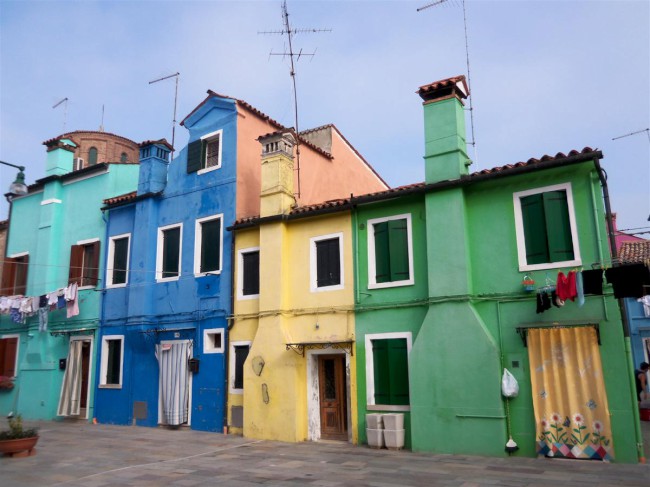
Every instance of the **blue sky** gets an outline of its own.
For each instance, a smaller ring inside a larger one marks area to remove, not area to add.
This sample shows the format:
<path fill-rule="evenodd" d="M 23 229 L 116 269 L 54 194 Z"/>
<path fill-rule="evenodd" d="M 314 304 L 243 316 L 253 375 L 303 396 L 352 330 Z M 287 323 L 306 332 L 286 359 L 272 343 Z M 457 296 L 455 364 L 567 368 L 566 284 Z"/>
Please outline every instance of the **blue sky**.
<path fill-rule="evenodd" d="M 205 96 L 207 88 L 245 100 L 288 127 L 294 125 L 292 91 L 287 61 L 268 54 L 284 50 L 284 38 L 257 32 L 282 28 L 281 1 L 0 1 L 0 160 L 25 165 L 28 184 L 44 176 L 45 149 L 41 142 L 63 133 L 64 107 L 51 108 L 58 101 L 68 96 L 66 130 L 98 130 L 105 105 L 104 130 L 139 141 L 171 136 L 174 88 L 173 79 L 149 86 L 148 81 L 180 71 L 178 118 L 180 122 Z M 603 165 L 608 173 L 613 210 L 618 213 L 619 229 L 647 227 L 650 210 L 650 140 L 646 132 L 614 141 L 614 137 L 650 127 L 650 1 L 513 1 L 467 0 L 466 4 L 477 151 L 472 171 L 590 146 L 604 151 Z M 301 130 L 333 122 L 392 187 L 424 180 L 422 104 L 415 92 L 421 85 L 466 72 L 462 3 L 457 0 L 417 13 L 416 9 L 429 1 L 289 1 L 288 6 L 293 27 L 333 29 L 328 33 L 296 34 L 293 47 L 317 54 L 297 62 L 297 77 Z M 15 176 L 14 170 L 0 165 L 0 179 L 3 193 Z M 181 149 L 188 141 L 185 128 L 176 130 L 176 148 Z M 7 203 L 1 199 L 0 218 L 7 217 Z"/>

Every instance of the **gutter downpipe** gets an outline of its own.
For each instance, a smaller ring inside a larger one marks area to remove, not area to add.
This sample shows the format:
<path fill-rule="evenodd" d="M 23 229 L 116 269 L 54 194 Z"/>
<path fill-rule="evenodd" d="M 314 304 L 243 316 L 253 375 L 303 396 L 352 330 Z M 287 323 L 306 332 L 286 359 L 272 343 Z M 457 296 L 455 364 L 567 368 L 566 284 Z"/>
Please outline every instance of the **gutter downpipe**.
<path fill-rule="evenodd" d="M 638 408 L 638 402 L 635 394 L 636 388 L 634 377 L 634 367 L 631 348 L 629 318 L 625 306 L 624 299 L 618 298 L 618 304 L 621 315 L 623 327 L 626 359 L 628 371 L 628 378 L 630 385 L 632 404 L 635 415 L 633 419 L 635 430 L 637 449 L 637 454 L 639 463 L 646 464 L 646 459 L 644 455 L 643 440 L 640 424 L 640 418 Z M 614 229 L 608 189 L 606 173 L 600 164 L 600 158 L 596 157 L 593 161 L 600 180 L 605 205 L 607 228 L 610 248 L 613 264 L 617 257 L 617 253 Z"/>

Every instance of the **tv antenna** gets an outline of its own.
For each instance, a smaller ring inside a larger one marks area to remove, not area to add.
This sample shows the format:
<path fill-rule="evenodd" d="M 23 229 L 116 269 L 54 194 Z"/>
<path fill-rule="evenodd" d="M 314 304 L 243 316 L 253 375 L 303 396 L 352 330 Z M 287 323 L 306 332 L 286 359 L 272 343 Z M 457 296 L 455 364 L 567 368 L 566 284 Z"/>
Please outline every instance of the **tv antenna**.
<path fill-rule="evenodd" d="M 627 134 L 619 136 L 612 138 L 612 141 L 643 133 L 645 132 L 648 138 L 648 142 L 650 143 L 650 128 L 640 130 L 631 132 Z M 647 221 L 650 221 L 650 216 L 649 214 Z M 649 233 L 647 232 L 641 232 L 644 233 Z"/>
<path fill-rule="evenodd" d="M 281 30 L 263 31 L 258 31 L 258 34 L 279 34 L 287 37 L 288 45 L 288 52 L 274 53 L 272 50 L 269 56 L 277 56 L 288 57 L 290 61 L 290 75 L 292 79 L 294 100 L 294 114 L 296 138 L 296 156 L 297 178 L 297 195 L 300 199 L 301 188 L 300 187 L 300 156 L 299 131 L 298 111 L 295 64 L 301 57 L 306 56 L 313 58 L 316 52 L 310 53 L 303 53 L 302 47 L 297 53 L 293 49 L 293 45 L 292 40 L 294 35 L 298 33 L 308 33 L 331 32 L 331 29 L 309 28 L 292 28 L 289 21 L 289 17 L 286 0 L 282 4 L 282 11 L 283 27 Z"/>
<path fill-rule="evenodd" d="M 105 106 L 106 105 L 102 104 L 102 108 L 101 123 L 99 129 L 100 132 L 104 132 L 104 120 L 105 110 Z"/>
<path fill-rule="evenodd" d="M 63 128 L 63 133 L 65 133 L 66 122 L 67 116 L 67 105 L 69 100 L 67 96 L 54 105 L 53 104 L 52 108 L 55 109 L 62 104 L 64 104 L 64 109 Z"/>
<path fill-rule="evenodd" d="M 467 79 L 468 87 L 470 92 L 469 101 L 470 122 L 472 139 L 468 144 L 472 145 L 474 150 L 474 160 L 478 163 L 474 125 L 473 110 L 473 93 L 471 89 L 470 66 L 468 42 L 467 23 L 467 17 L 466 13 L 465 0 L 461 0 L 463 13 L 464 31 L 465 40 L 466 58 Z M 450 0 L 438 0 L 416 9 L 419 12 L 429 8 L 440 6 L 440 5 L 447 4 Z M 451 0 L 452 5 L 453 4 L 457 5 L 457 0 Z"/>
<path fill-rule="evenodd" d="M 178 87 L 180 74 L 179 72 L 166 76 L 148 82 L 150 85 L 155 83 L 169 79 L 175 77 L 175 86 L 174 109 L 173 113 L 172 134 L 172 139 L 171 143 L 172 147 L 171 158 L 173 159 L 175 148 L 174 144 L 175 140 L 175 130 L 177 110 L 177 105 Z"/>

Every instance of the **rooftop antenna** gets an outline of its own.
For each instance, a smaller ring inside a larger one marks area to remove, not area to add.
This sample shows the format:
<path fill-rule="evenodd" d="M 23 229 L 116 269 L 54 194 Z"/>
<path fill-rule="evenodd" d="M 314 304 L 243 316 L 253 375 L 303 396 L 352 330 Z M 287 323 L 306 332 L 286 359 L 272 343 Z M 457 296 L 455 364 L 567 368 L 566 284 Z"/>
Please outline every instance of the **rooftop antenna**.
<path fill-rule="evenodd" d="M 101 123 L 99 129 L 100 132 L 104 132 L 104 122 L 105 106 L 106 105 L 102 104 L 102 110 Z"/>
<path fill-rule="evenodd" d="M 473 108 L 473 93 L 471 88 L 470 65 L 468 43 L 467 20 L 465 0 L 461 0 L 463 12 L 464 30 L 466 54 L 467 82 L 470 93 L 469 100 L 470 124 L 471 128 L 472 140 L 468 144 L 473 146 L 474 154 L 474 161 L 478 163 L 475 133 L 474 127 Z M 438 0 L 416 9 L 419 12 L 429 8 L 436 7 L 445 4 L 451 0 L 449 0 Z M 457 0 L 452 0 L 450 2 L 457 5 Z"/>
<path fill-rule="evenodd" d="M 291 28 L 286 0 L 282 2 L 282 9 L 283 27 L 281 30 L 265 31 L 258 31 L 258 34 L 273 34 L 286 35 L 288 42 L 288 52 L 278 53 L 273 53 L 271 50 L 270 56 L 278 56 L 289 57 L 290 63 L 290 75 L 292 79 L 294 99 L 294 111 L 296 139 L 297 187 L 297 195 L 299 199 L 301 192 L 300 181 L 300 147 L 298 133 L 299 135 L 298 109 L 296 82 L 296 74 L 294 60 L 297 62 L 302 56 L 314 57 L 315 53 L 303 53 L 302 47 L 296 54 L 293 49 L 292 39 L 295 34 L 300 33 L 308 33 L 331 32 L 331 29 L 303 28 Z"/>
<path fill-rule="evenodd" d="M 634 135 L 640 134 L 645 132 L 648 138 L 648 142 L 650 143 L 650 128 L 640 130 L 631 132 L 627 134 L 619 136 L 612 138 L 612 141 L 628 137 Z M 650 221 L 650 216 L 649 214 L 647 221 Z M 649 174 L 650 176 L 650 171 Z"/>
<path fill-rule="evenodd" d="M 177 73 L 162 77 L 158 79 L 153 80 L 149 82 L 150 85 L 155 83 L 175 77 L 175 86 L 174 109 L 173 114 L 172 135 L 172 139 L 171 143 L 172 147 L 172 153 L 171 158 L 173 159 L 174 154 L 175 150 L 174 146 L 175 138 L 175 130 L 177 110 L 177 106 L 178 86 L 180 74 L 178 71 Z"/>
<path fill-rule="evenodd" d="M 67 116 L 67 111 L 68 97 L 65 97 L 54 105 L 53 106 L 52 108 L 55 109 L 62 104 L 64 104 L 64 109 L 63 128 L 63 133 L 65 133 L 66 122 Z"/>

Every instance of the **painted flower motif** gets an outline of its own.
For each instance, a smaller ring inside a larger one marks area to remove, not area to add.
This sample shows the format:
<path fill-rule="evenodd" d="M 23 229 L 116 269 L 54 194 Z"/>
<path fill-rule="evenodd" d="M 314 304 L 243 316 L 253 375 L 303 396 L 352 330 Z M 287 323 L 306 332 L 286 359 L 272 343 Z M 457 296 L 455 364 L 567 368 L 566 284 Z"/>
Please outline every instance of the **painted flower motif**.
<path fill-rule="evenodd" d="M 579 426 L 583 426 L 584 422 L 584 417 L 583 415 L 579 413 L 575 413 L 573 416 L 573 422 Z"/>
<path fill-rule="evenodd" d="M 543 431 L 548 431 L 550 426 L 549 423 L 546 418 L 542 418 L 541 423 L 540 421 Z"/>
<path fill-rule="evenodd" d="M 571 422 L 568 416 L 566 416 L 564 422 L 563 421 L 563 426 L 568 427 L 570 426 Z"/>
<path fill-rule="evenodd" d="M 595 420 L 592 425 L 593 426 L 593 430 L 597 433 L 598 433 L 599 435 L 603 428 L 603 425 L 601 421 Z"/>
<path fill-rule="evenodd" d="M 542 399 L 546 399 L 547 395 L 547 394 L 546 390 L 542 390 L 539 395 L 540 395 L 541 400 Z"/>
<path fill-rule="evenodd" d="M 597 406 L 596 402 L 592 399 L 590 399 L 586 404 L 587 407 L 592 410 L 596 408 Z"/>
<path fill-rule="evenodd" d="M 554 423 L 559 423 L 562 419 L 559 413 L 552 413 L 551 417 L 551 421 Z"/>

